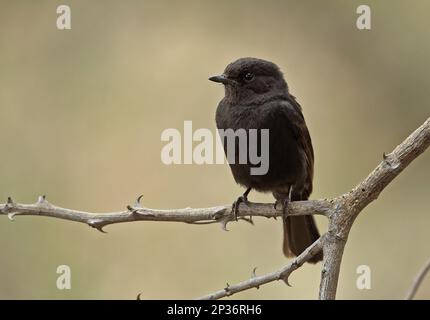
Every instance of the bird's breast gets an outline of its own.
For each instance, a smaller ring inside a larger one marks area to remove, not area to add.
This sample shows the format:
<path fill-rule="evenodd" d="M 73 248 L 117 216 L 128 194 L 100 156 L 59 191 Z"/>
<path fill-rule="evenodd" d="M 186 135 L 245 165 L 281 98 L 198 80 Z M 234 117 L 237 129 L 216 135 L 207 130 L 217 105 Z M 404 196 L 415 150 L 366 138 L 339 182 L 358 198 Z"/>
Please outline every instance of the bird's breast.
<path fill-rule="evenodd" d="M 222 139 L 224 147 L 234 178 L 239 184 L 262 191 L 268 191 L 280 186 L 292 184 L 296 181 L 301 178 L 303 172 L 303 163 L 302 154 L 295 138 L 289 129 L 288 123 L 275 125 L 267 122 L 268 115 L 270 115 L 270 108 L 251 106 L 230 105 L 220 103 L 217 110 L 217 127 L 220 129 L 231 129 L 236 132 L 239 129 L 244 129 L 247 134 L 245 146 L 239 144 L 240 139 L 234 139 L 234 146 L 235 154 L 233 158 L 234 162 L 228 155 L 228 139 Z M 251 175 L 251 168 L 257 166 L 252 163 L 249 153 L 251 149 L 256 150 L 259 157 L 265 157 L 265 161 L 269 164 L 268 171 L 263 175 Z M 244 152 L 243 147 L 246 147 L 247 159 L 246 163 L 240 163 L 239 154 Z M 256 129 L 257 136 L 256 140 L 249 139 L 251 129 Z M 262 138 L 262 129 L 269 129 L 267 140 Z"/>

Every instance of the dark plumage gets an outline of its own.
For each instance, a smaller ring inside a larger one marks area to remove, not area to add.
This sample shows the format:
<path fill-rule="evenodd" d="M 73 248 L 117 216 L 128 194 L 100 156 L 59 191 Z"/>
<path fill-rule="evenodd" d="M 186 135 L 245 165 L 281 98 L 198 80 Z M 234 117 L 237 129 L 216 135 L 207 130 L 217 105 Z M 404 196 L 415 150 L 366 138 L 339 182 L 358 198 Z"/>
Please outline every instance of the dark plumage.
<path fill-rule="evenodd" d="M 294 97 L 289 92 L 288 87 L 278 66 L 271 62 L 254 58 L 242 58 L 228 65 L 225 70 L 223 75 L 209 78 L 213 81 L 223 83 L 225 87 L 225 97 L 220 101 L 216 113 L 216 121 L 218 129 L 269 129 L 269 171 L 264 175 L 251 175 L 250 170 L 253 165 L 249 162 L 240 165 L 237 158 L 234 164 L 230 163 L 231 170 L 236 182 L 248 189 L 243 196 L 238 199 L 236 209 L 240 202 L 247 201 L 247 195 L 251 189 L 263 192 L 272 192 L 276 200 L 286 209 L 289 201 L 307 200 L 312 191 L 314 155 L 310 136 L 300 106 Z M 284 236 L 283 251 L 286 256 L 298 255 L 318 238 L 319 234 L 312 216 L 298 216 L 296 217 L 284 217 Z M 322 259 L 322 254 L 317 254 L 310 262 L 316 263 Z M 259 153 L 261 145 L 256 145 Z"/>

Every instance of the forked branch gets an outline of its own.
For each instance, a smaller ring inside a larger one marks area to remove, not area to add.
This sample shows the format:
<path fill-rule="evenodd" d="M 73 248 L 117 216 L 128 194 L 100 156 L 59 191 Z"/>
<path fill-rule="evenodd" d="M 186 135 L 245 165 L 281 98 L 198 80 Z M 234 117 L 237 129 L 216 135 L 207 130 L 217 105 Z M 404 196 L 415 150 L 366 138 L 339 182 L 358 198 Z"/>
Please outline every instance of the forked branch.
<path fill-rule="evenodd" d="M 384 188 L 406 168 L 409 164 L 430 146 L 430 117 L 388 155 L 384 153 L 381 163 L 361 182 L 349 192 L 333 199 L 303 201 L 290 203 L 289 210 L 289 215 L 325 215 L 329 220 L 328 232 L 285 267 L 277 271 L 261 276 L 256 276 L 254 271 L 251 279 L 235 285 L 228 285 L 223 289 L 203 297 L 201 299 L 217 299 L 279 280 L 288 281 L 288 276 L 323 248 L 324 257 L 322 269 L 319 299 L 335 299 L 341 263 L 344 248 L 351 228 L 356 217 L 366 206 L 377 198 Z M 44 216 L 84 223 L 103 232 L 103 227 L 117 223 L 141 221 L 161 221 L 180 222 L 196 224 L 220 223 L 224 230 L 228 222 L 234 219 L 230 206 L 225 205 L 207 208 L 190 208 L 166 210 L 151 209 L 141 206 L 139 197 L 133 206 L 127 206 L 127 210 L 116 212 L 100 214 L 62 208 L 49 203 L 43 195 L 35 204 L 19 204 L 9 198 L 5 204 L 0 204 L 0 213 L 6 215 L 11 219 L 18 215 Z M 275 218 L 282 215 L 282 210 L 276 210 L 272 204 L 250 203 L 249 205 L 241 204 L 237 216 L 242 219 L 252 223 L 252 217 Z M 422 280 L 419 278 L 409 295 L 413 296 Z"/>

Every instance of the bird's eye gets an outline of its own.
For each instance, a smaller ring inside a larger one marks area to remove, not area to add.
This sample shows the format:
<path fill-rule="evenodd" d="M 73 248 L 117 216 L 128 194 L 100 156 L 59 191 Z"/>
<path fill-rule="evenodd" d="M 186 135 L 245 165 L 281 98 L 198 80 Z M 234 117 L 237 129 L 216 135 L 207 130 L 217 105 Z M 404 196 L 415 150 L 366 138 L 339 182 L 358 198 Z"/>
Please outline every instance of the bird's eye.
<path fill-rule="evenodd" d="M 250 72 L 247 72 L 244 76 L 245 81 L 249 81 L 248 82 L 254 79 L 254 74 Z"/>

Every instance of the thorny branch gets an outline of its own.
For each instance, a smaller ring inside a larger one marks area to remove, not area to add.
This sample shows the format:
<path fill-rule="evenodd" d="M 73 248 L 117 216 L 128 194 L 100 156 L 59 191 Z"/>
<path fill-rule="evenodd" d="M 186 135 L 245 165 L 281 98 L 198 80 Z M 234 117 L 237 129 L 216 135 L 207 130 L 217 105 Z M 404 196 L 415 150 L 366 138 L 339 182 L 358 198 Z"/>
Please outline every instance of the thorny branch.
<path fill-rule="evenodd" d="M 279 270 L 271 273 L 260 276 L 257 276 L 255 273 L 256 269 L 254 268 L 251 278 L 238 284 L 234 285 L 228 285 L 223 289 L 218 291 L 199 298 L 201 300 L 211 300 L 218 299 L 229 296 L 233 294 L 253 288 L 259 289 L 260 286 L 278 280 L 283 280 L 289 287 L 288 277 L 292 272 L 300 267 L 322 249 L 322 242 L 323 236 L 322 236 L 291 262 L 286 266 Z"/>
<path fill-rule="evenodd" d="M 235 285 L 229 285 L 221 290 L 203 297 L 200 299 L 218 299 L 227 296 L 281 279 L 288 283 L 288 276 L 321 249 L 324 253 L 319 298 L 324 299 L 335 299 L 340 268 L 344 248 L 351 228 L 356 217 L 366 206 L 377 198 L 384 188 L 406 168 L 409 164 L 430 146 L 430 117 L 425 122 L 389 154 L 384 153 L 381 163 L 361 182 L 349 192 L 333 199 L 302 201 L 289 203 L 289 215 L 310 215 L 317 214 L 326 216 L 329 220 L 329 227 L 327 232 L 292 262 L 280 270 L 261 276 L 256 276 L 254 270 L 252 278 Z M 138 221 L 160 221 L 181 222 L 195 224 L 220 223 L 225 231 L 227 223 L 234 219 L 230 206 L 219 206 L 207 208 L 191 208 L 164 210 L 146 208 L 141 205 L 141 195 L 133 206 L 127 206 L 127 210 L 116 212 L 100 214 L 62 208 L 49 203 L 43 195 L 35 204 L 19 204 L 9 198 L 5 204 L 0 204 L 0 213 L 7 215 L 12 221 L 15 216 L 24 215 L 44 216 L 84 223 L 103 232 L 103 227 L 111 224 Z M 275 218 L 282 215 L 282 210 L 276 210 L 272 204 L 252 203 L 247 205 L 242 203 L 237 214 L 238 218 L 252 223 L 252 217 Z M 415 292 L 421 282 L 417 281 Z"/>
<path fill-rule="evenodd" d="M 45 196 L 40 196 L 37 202 L 33 204 L 22 204 L 14 202 L 12 198 L 8 198 L 6 204 L 0 204 L 0 213 L 8 215 L 9 219 L 14 220 L 15 216 L 27 215 L 51 217 L 84 223 L 104 233 L 103 227 L 112 224 L 139 221 L 152 221 L 181 222 L 195 224 L 220 223 L 223 229 L 226 229 L 227 223 L 233 220 L 234 216 L 229 205 L 204 208 L 189 208 L 165 210 L 145 208 L 141 204 L 141 195 L 133 206 L 127 206 L 126 210 L 117 212 L 105 213 L 94 213 L 63 208 L 55 205 L 48 202 Z M 275 218 L 282 215 L 282 209 L 275 209 L 273 204 L 249 203 L 249 205 L 241 204 L 238 214 L 238 218 L 251 222 L 253 217 L 258 217 Z M 313 214 L 326 215 L 332 206 L 328 200 L 313 200 L 311 201 L 306 201 L 291 203 L 289 215 L 306 215 Z"/>

